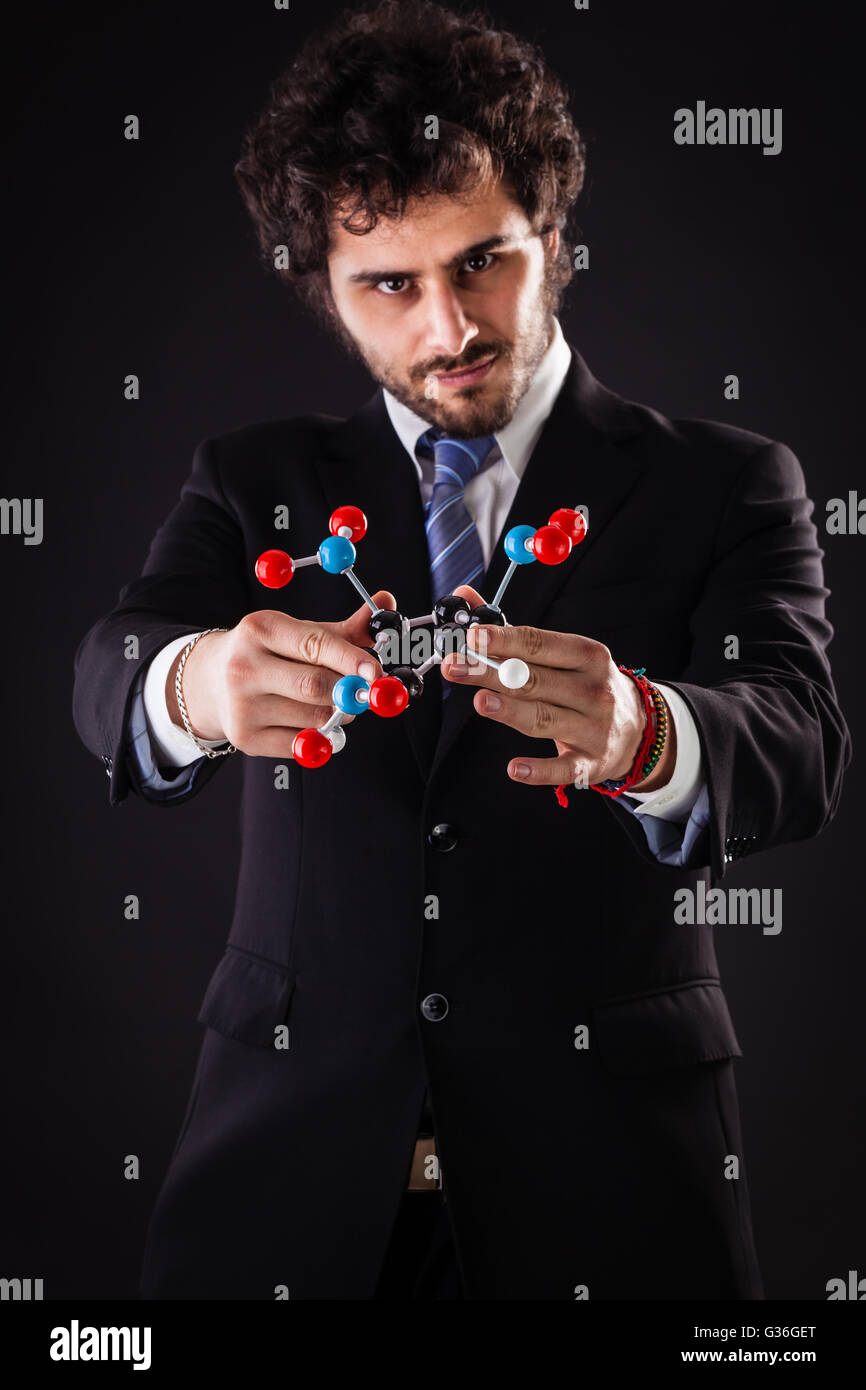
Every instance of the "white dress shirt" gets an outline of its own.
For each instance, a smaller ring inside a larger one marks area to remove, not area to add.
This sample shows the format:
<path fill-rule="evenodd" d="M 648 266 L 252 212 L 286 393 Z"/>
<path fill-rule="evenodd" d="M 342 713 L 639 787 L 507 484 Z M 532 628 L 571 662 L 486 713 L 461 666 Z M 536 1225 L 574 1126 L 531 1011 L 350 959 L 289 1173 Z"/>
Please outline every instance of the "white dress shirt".
<path fill-rule="evenodd" d="M 554 318 L 554 336 L 511 420 L 495 437 L 496 443 L 478 473 L 465 485 L 465 505 L 474 521 L 487 567 L 526 466 L 568 372 L 571 356 L 558 319 Z M 666 702 L 676 730 L 677 750 L 675 767 L 667 784 L 649 793 L 629 793 L 635 805 L 626 807 L 635 814 L 668 821 L 687 821 L 704 786 L 699 739 L 693 716 L 678 692 L 655 681 Z M 143 689 L 144 709 L 156 763 L 168 767 L 182 767 L 203 757 L 200 750 L 184 731 L 172 722 L 165 699 L 165 681 L 173 661 L 194 634 L 187 634 L 165 645 L 149 663 Z M 434 465 L 432 458 L 418 459 L 416 452 L 417 439 L 431 425 L 383 389 L 384 400 L 392 424 L 416 470 L 425 507 L 433 491 Z M 212 748 L 226 742 L 222 740 L 202 741 Z"/>

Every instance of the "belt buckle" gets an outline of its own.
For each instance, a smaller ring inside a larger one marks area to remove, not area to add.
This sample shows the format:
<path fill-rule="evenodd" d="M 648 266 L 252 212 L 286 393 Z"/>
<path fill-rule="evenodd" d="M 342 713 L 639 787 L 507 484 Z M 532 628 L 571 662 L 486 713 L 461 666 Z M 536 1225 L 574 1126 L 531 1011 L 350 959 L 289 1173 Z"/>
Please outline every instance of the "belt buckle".
<path fill-rule="evenodd" d="M 424 1136 L 416 1139 L 407 1187 L 407 1191 L 437 1191 L 442 1189 L 442 1175 L 434 1136 Z"/>

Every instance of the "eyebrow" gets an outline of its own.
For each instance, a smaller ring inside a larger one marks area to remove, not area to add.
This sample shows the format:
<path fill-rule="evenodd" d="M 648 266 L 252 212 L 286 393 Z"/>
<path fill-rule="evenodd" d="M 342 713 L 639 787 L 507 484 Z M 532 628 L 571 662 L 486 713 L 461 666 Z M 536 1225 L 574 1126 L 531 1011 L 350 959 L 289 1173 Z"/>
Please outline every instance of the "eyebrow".
<path fill-rule="evenodd" d="M 441 267 L 447 270 L 453 269 L 472 256 L 482 254 L 517 240 L 517 236 L 501 235 L 492 236 L 461 250 Z M 422 272 L 415 270 L 382 269 L 380 270 L 364 270 L 352 274 L 348 277 L 348 283 L 375 284 L 384 279 L 397 278 L 417 278 Z"/>

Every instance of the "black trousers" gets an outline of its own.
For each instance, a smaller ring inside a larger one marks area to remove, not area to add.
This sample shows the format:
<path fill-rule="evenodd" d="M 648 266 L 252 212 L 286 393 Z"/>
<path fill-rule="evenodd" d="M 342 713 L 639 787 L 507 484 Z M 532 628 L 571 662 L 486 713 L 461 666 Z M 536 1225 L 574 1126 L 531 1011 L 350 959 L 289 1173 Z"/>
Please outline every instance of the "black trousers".
<path fill-rule="evenodd" d="M 373 1298 L 397 1301 L 463 1300 L 464 1294 L 448 1214 L 444 1191 L 404 1193 Z"/>

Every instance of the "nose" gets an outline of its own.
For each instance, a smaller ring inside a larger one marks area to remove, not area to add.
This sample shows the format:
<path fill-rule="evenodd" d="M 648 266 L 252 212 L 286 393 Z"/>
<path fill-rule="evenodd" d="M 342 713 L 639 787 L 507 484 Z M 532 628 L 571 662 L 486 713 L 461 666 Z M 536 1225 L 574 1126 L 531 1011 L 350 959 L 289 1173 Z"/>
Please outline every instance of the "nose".
<path fill-rule="evenodd" d="M 426 346 L 430 353 L 457 359 L 468 344 L 478 333 L 478 327 L 465 315 L 459 294 L 448 281 L 429 286 L 425 306 L 427 314 Z"/>

